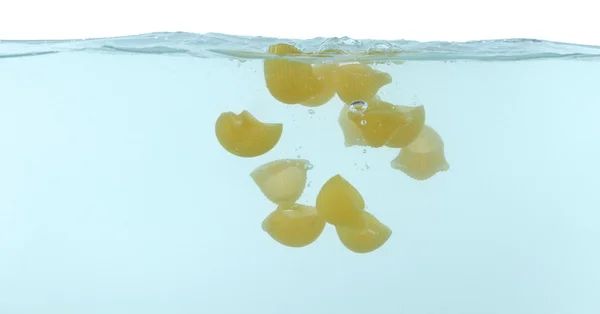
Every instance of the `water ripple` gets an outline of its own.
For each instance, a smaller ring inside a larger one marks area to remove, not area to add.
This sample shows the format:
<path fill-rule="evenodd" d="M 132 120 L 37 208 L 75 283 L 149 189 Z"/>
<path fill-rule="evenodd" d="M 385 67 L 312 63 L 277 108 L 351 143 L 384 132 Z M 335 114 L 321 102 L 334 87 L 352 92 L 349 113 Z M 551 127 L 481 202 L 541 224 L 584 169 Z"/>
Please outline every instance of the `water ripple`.
<path fill-rule="evenodd" d="M 266 37 L 245 37 L 214 33 L 200 34 L 176 32 L 178 33 L 154 33 L 132 36 L 77 40 L 56 40 L 28 41 L 0 40 L 0 58 L 9 58 L 28 57 L 67 52 L 77 52 L 168 55 L 180 55 L 203 58 L 263 59 L 280 58 L 266 53 L 267 46 L 276 43 L 293 43 L 304 51 L 316 53 L 304 56 L 291 56 L 285 58 L 311 63 L 328 59 L 334 59 L 341 62 L 365 60 L 375 62 L 414 61 L 444 61 L 467 60 L 492 61 L 510 61 L 540 59 L 577 59 L 600 60 L 600 47 L 553 42 L 530 39 L 510 39 L 461 42 L 423 42 L 403 40 L 385 41 L 364 39 L 359 40 L 346 37 L 332 38 L 317 38 L 302 40 L 270 38 Z M 342 50 L 341 54 L 327 54 L 327 50 Z"/>

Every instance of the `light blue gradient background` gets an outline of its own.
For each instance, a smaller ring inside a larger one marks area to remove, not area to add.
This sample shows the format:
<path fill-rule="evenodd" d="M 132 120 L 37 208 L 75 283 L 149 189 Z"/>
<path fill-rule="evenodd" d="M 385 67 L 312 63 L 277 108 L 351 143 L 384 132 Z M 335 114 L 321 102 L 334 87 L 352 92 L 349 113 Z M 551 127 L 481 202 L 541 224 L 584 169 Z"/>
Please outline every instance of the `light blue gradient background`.
<path fill-rule="evenodd" d="M 367 314 L 600 314 L 600 147 L 600 62 L 567 61 L 483 62 L 415 62 L 377 68 L 392 74 L 395 82 L 381 90 L 383 99 L 398 104 L 422 103 L 426 106 L 428 123 L 444 138 L 450 170 L 421 183 L 388 166 L 398 150 L 345 148 L 337 117 L 342 105 L 337 98 L 310 115 L 305 107 L 284 105 L 271 98 L 264 85 L 262 63 L 158 56 L 67 53 L 55 55 L 0 60 L 0 314 L 152 314 L 156 313 Z M 271 240 L 259 225 L 274 207 L 247 176 L 255 167 L 277 158 L 294 158 L 299 155 L 315 164 L 301 203 L 312 204 L 322 183 L 339 172 L 361 191 L 371 212 L 394 231 L 384 247 L 370 254 L 357 255 L 342 247 L 330 225 L 316 243 L 303 249 L 286 248 Z M 284 122 L 284 133 L 279 144 L 268 154 L 252 159 L 241 159 L 224 152 L 214 137 L 214 121 L 221 112 L 245 109 L 264 122 Z"/>

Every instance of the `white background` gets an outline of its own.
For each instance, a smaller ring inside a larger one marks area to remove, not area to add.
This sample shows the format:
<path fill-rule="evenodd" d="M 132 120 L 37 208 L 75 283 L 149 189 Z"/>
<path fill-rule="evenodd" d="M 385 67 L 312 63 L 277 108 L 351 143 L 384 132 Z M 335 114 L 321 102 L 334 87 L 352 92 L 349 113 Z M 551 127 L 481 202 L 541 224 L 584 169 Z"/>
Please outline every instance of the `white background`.
<path fill-rule="evenodd" d="M 316 0 L 293 1 L 253 0 L 204 1 L 178 0 L 165 1 L 119 0 L 89 1 L 72 0 L 0 0 L 0 39 L 65 39 L 116 36 L 165 31 L 181 31 L 202 33 L 213 32 L 241 35 L 256 35 L 295 38 L 346 36 L 362 39 L 407 39 L 423 41 L 438 40 L 460 41 L 483 39 L 516 38 L 531 38 L 585 44 L 600 44 L 598 13 L 592 0 L 574 0 L 566 2 L 511 0 L 489 2 L 478 0 L 442 1 L 438 0 L 398 1 L 372 0 L 368 1 Z"/>

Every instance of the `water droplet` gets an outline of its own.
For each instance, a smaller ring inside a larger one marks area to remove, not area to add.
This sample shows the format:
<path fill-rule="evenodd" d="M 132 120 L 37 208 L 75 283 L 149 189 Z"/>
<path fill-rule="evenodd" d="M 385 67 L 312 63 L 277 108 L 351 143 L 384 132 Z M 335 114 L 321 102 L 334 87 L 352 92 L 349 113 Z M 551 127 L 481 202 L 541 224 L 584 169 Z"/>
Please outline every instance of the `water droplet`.
<path fill-rule="evenodd" d="M 357 100 L 350 103 L 349 108 L 350 111 L 356 114 L 362 114 L 367 110 L 368 106 L 368 105 L 365 101 L 359 100 Z"/>
<path fill-rule="evenodd" d="M 367 121 L 365 120 L 361 120 L 360 123 L 362 126 L 366 125 L 367 123 Z"/>
<path fill-rule="evenodd" d="M 313 114 L 316 112 L 312 109 L 310 109 L 308 110 L 309 114 Z"/>

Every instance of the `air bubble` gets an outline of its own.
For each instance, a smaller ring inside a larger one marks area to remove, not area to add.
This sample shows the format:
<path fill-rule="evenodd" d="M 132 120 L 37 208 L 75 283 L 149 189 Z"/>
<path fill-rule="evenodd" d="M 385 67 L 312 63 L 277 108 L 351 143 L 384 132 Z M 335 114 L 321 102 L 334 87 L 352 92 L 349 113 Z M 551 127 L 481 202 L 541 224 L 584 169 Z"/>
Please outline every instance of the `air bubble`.
<path fill-rule="evenodd" d="M 365 120 L 361 120 L 360 123 L 362 126 L 366 125 L 367 123 L 367 121 Z"/>
<path fill-rule="evenodd" d="M 365 101 L 359 100 L 357 100 L 350 103 L 349 108 L 350 111 L 356 114 L 362 115 L 367 109 L 368 107 L 368 105 Z"/>
<path fill-rule="evenodd" d="M 362 152 L 364 154 L 368 151 L 365 149 L 363 149 Z"/>
<path fill-rule="evenodd" d="M 309 163 L 308 162 L 305 166 L 305 169 L 308 170 L 312 170 L 314 168 L 313 164 Z"/>
<path fill-rule="evenodd" d="M 308 112 L 310 114 L 314 114 L 315 112 L 313 109 L 309 109 Z"/>

